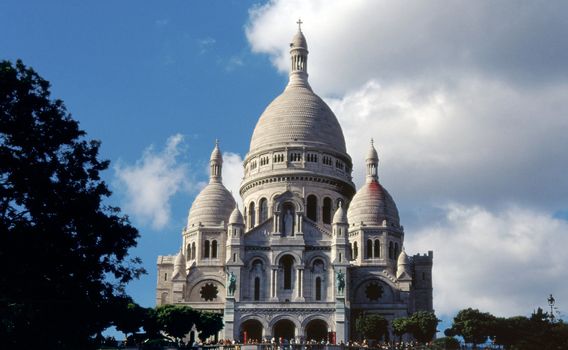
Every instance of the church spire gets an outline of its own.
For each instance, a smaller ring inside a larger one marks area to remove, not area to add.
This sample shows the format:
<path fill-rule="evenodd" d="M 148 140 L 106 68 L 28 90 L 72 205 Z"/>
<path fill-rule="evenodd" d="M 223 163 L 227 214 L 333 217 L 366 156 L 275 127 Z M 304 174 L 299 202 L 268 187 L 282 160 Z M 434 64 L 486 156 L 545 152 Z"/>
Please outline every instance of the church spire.
<path fill-rule="evenodd" d="M 301 85 L 309 87 L 307 83 L 307 76 L 308 78 L 307 68 L 308 48 L 306 39 L 301 29 L 301 24 L 303 23 L 300 18 L 296 23 L 298 24 L 298 30 L 292 39 L 290 46 L 291 66 L 289 86 L 294 85 Z"/>
<path fill-rule="evenodd" d="M 377 152 L 375 148 L 373 138 L 370 142 L 370 147 L 367 153 L 366 158 L 366 183 L 373 182 L 378 182 L 378 166 L 379 160 Z"/>
<path fill-rule="evenodd" d="M 216 140 L 214 149 L 211 154 L 210 161 L 210 183 L 215 182 L 221 182 L 222 176 L 222 165 L 223 161 L 220 149 L 219 148 L 219 140 Z"/>

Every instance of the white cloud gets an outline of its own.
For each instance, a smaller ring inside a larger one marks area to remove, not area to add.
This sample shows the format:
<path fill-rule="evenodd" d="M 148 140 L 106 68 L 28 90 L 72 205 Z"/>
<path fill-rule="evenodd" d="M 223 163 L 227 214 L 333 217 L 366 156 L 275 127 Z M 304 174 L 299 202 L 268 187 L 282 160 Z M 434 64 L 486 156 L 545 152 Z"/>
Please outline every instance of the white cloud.
<path fill-rule="evenodd" d="M 242 179 L 244 175 L 243 160 L 239 154 L 230 152 L 223 152 L 223 168 L 222 173 L 223 179 L 223 183 L 228 190 L 230 191 L 237 202 L 241 211 L 244 209 L 241 202 L 241 198 L 239 194 L 239 190 Z"/>
<path fill-rule="evenodd" d="M 362 183 L 364 158 L 370 138 L 374 138 L 381 160 L 379 172 L 382 181 L 396 200 L 402 215 L 401 220 L 407 227 L 406 242 L 409 252 L 435 250 L 435 308 L 448 315 L 463 307 L 474 306 L 499 314 L 525 314 L 541 304 L 548 293 L 568 294 L 568 284 L 560 271 L 568 262 L 560 249 L 567 243 L 567 222 L 553 218 L 551 213 L 566 210 L 568 147 L 568 41 L 563 39 L 568 27 L 564 14 L 568 11 L 568 3 L 559 1 L 514 2 L 502 1 L 451 2 L 434 0 L 415 2 L 316 0 L 275 0 L 251 10 L 246 32 L 253 52 L 268 54 L 279 71 L 285 74 L 290 66 L 287 45 L 295 31 L 295 21 L 301 16 L 310 52 L 309 63 L 310 85 L 330 104 L 343 128 L 349 152 L 355 164 L 354 181 Z"/>
<path fill-rule="evenodd" d="M 496 3 L 492 1 L 450 2 L 440 0 L 418 1 L 412 3 L 388 1 L 296 0 L 276 0 L 252 9 L 246 34 L 254 52 L 269 53 L 277 69 L 286 73 L 289 68 L 287 44 L 295 30 L 295 23 L 300 16 L 304 22 L 303 29 L 306 34 L 310 51 L 309 68 L 312 84 L 321 94 L 342 93 L 362 85 L 371 77 L 385 81 L 405 82 L 410 84 L 416 80 L 451 80 L 465 71 L 518 82 L 527 80 L 531 85 L 540 80 L 564 80 L 568 72 L 568 43 L 564 38 L 567 27 L 564 14 L 568 11 L 568 3 L 561 1 L 535 1 L 531 2 L 503 1 Z"/>
<path fill-rule="evenodd" d="M 554 218 L 545 213 L 518 207 L 511 207 L 499 213 L 493 213 L 482 207 L 451 204 L 444 208 L 446 215 L 444 219 L 420 230 L 407 237 L 407 251 L 425 251 L 434 247 L 434 307 L 440 315 L 451 315 L 457 310 L 468 307 L 474 307 L 501 316 L 510 316 L 530 313 L 535 308 L 546 304 L 546 297 L 551 293 L 555 295 L 568 295 L 565 266 L 568 266 L 568 256 L 564 251 L 568 241 L 568 222 Z"/>
<path fill-rule="evenodd" d="M 470 78 L 462 81 L 450 90 L 426 84 L 422 86 L 394 85 L 381 86 L 373 79 L 358 90 L 328 101 L 338 117 L 343 128 L 349 151 L 355 163 L 354 179 L 359 182 L 363 180 L 364 158 L 371 137 L 375 139 L 381 161 L 379 172 L 382 180 L 400 202 L 418 204 L 443 202 L 448 199 L 491 205 L 515 201 L 553 210 L 562 209 L 568 192 L 568 177 L 564 176 L 568 155 L 564 150 L 568 149 L 568 120 L 565 116 L 568 112 L 568 84 L 550 89 L 529 90 L 519 89 L 499 81 Z"/>
<path fill-rule="evenodd" d="M 124 201 L 123 206 L 126 212 L 131 214 L 135 220 L 144 224 L 149 224 L 155 229 L 162 229 L 169 223 L 171 210 L 170 205 L 170 199 L 177 193 L 181 191 L 187 191 L 194 187 L 188 180 L 188 173 L 189 167 L 187 163 L 180 162 L 178 158 L 182 149 L 183 135 L 177 134 L 168 138 L 165 148 L 160 151 L 156 151 L 153 146 L 148 147 L 144 152 L 141 158 L 131 165 L 120 162 L 114 167 L 115 173 L 115 187 L 124 194 Z"/>

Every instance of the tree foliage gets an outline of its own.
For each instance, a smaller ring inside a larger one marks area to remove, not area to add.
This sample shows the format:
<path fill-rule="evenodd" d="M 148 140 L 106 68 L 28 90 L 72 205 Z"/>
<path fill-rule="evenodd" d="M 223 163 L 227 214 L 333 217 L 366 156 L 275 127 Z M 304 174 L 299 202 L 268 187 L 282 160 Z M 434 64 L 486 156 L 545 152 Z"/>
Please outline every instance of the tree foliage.
<path fill-rule="evenodd" d="M 402 317 L 392 321 L 392 326 L 394 334 L 402 338 L 402 335 L 409 333 L 419 342 L 426 343 L 432 340 L 437 331 L 437 326 L 440 321 L 437 318 L 433 312 L 417 311 L 408 318 Z"/>
<path fill-rule="evenodd" d="M 497 318 L 494 343 L 504 346 L 505 349 L 527 350 L 536 349 L 542 350 L 563 349 L 568 349 L 568 325 L 561 320 L 558 322 L 553 322 L 549 314 L 545 313 L 542 309 L 538 308 L 529 318 L 522 316 L 518 316 L 507 318 Z"/>
<path fill-rule="evenodd" d="M 103 201 L 111 194 L 107 186 L 100 178 L 100 172 L 108 168 L 109 162 L 98 160 L 99 142 L 86 140 L 85 134 L 67 111 L 62 101 L 50 99 L 50 84 L 20 61 L 15 64 L 3 60 L 0 64 L 0 340 L 6 348 L 32 347 L 65 349 L 89 348 L 92 337 L 107 327 L 116 315 L 116 311 L 112 306 L 116 296 L 122 294 L 125 284 L 142 273 L 139 259 L 128 258 L 128 250 L 136 245 L 138 232 L 120 212 L 118 208 L 106 206 Z"/>
<path fill-rule="evenodd" d="M 161 330 L 162 330 L 172 337 L 179 343 L 185 335 L 189 333 L 193 326 L 198 323 L 200 316 L 199 312 L 187 306 L 173 305 L 164 305 L 157 308 L 157 320 Z"/>
<path fill-rule="evenodd" d="M 402 340 L 402 336 L 405 334 L 410 332 L 410 328 L 409 319 L 405 317 L 401 317 L 401 318 L 394 319 L 391 324 L 393 329 L 393 333 L 398 336 L 400 341 Z"/>
<path fill-rule="evenodd" d="M 463 337 L 465 342 L 473 344 L 473 345 L 482 344 L 486 342 L 488 338 L 494 335 L 496 320 L 494 316 L 488 313 L 481 312 L 476 309 L 469 308 L 459 311 L 458 313 L 454 318 L 452 327 L 445 331 L 446 336 L 453 336 L 457 335 Z"/>
<path fill-rule="evenodd" d="M 460 343 L 456 338 L 452 337 L 443 337 L 437 339 L 433 341 L 433 345 L 436 346 L 441 349 L 451 350 L 455 350 L 460 349 Z"/>
<path fill-rule="evenodd" d="M 426 343 L 432 340 L 437 331 L 437 326 L 440 321 L 437 318 L 433 312 L 421 311 L 417 311 L 408 319 L 407 326 L 409 331 L 415 339 L 419 342 Z"/>
<path fill-rule="evenodd" d="M 383 317 L 374 313 L 369 315 L 365 315 L 359 316 L 356 320 L 356 329 L 364 338 L 371 339 L 379 340 L 384 337 L 388 337 L 388 321 Z"/>
<path fill-rule="evenodd" d="M 199 316 L 199 318 L 197 322 L 196 327 L 199 332 L 199 338 L 204 341 L 211 336 L 217 334 L 224 326 L 222 315 L 217 313 L 206 312 L 202 312 Z"/>
<path fill-rule="evenodd" d="M 123 332 L 128 338 L 128 334 L 133 335 L 138 332 L 143 325 L 147 313 L 146 309 L 133 302 L 133 300 L 129 297 L 124 297 L 119 299 L 119 302 L 117 303 L 117 307 L 119 311 L 116 317 L 113 322 L 117 330 Z"/>

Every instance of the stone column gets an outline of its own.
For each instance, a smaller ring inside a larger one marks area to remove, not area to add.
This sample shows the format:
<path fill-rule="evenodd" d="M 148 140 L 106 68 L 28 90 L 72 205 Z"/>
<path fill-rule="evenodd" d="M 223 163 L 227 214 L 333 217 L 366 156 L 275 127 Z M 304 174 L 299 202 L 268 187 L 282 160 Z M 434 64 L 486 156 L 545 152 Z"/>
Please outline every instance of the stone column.
<path fill-rule="evenodd" d="M 303 277 L 303 267 L 297 267 L 296 270 L 296 279 L 295 294 L 295 299 L 298 301 L 302 301 L 304 300 L 303 295 L 303 287 L 302 283 Z"/>
<path fill-rule="evenodd" d="M 271 271 L 270 290 L 270 299 L 272 300 L 276 300 L 277 298 L 276 294 L 277 290 L 277 280 L 278 276 L 277 271 L 278 271 L 277 267 L 273 267 Z"/>

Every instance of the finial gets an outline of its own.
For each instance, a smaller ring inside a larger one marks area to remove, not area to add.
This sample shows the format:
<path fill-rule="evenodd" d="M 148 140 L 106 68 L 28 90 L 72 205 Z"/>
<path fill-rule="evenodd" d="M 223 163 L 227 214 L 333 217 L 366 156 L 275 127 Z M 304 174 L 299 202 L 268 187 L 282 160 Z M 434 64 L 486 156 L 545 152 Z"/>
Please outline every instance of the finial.
<path fill-rule="evenodd" d="M 374 147 L 374 140 L 372 137 L 370 141 L 372 147 L 373 145 Z"/>
<path fill-rule="evenodd" d="M 215 146 L 218 147 L 219 145 L 219 139 L 216 139 L 215 142 Z"/>
<path fill-rule="evenodd" d="M 296 23 L 298 24 L 298 29 L 301 33 L 301 24 L 303 24 L 302 19 L 301 21 L 300 17 Z"/>

